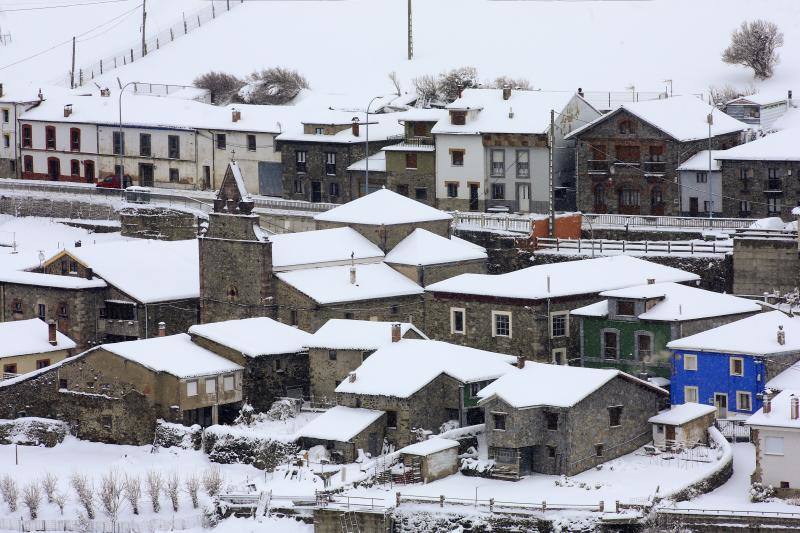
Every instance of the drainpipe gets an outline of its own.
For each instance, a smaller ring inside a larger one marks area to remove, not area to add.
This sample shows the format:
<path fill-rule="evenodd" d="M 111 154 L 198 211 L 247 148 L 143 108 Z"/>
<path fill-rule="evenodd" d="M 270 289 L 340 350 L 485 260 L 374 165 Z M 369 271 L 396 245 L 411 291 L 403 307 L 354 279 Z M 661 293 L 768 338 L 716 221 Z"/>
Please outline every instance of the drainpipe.
<path fill-rule="evenodd" d="M 465 403 L 464 399 L 465 389 L 465 385 L 460 383 L 459 388 L 459 421 L 460 427 L 464 427 L 466 425 L 465 414 Z"/>

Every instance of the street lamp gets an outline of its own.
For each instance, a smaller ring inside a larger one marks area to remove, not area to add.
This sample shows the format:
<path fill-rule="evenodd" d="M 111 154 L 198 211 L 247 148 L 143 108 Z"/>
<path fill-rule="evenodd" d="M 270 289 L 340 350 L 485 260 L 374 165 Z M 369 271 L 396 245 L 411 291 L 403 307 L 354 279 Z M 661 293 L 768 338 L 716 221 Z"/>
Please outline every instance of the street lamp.
<path fill-rule="evenodd" d="M 119 120 L 118 127 L 119 149 L 119 160 L 118 173 L 121 195 L 124 194 L 124 141 L 122 129 L 122 97 L 126 88 L 130 85 L 140 83 L 136 81 L 130 81 L 121 87 L 118 100 L 118 106 Z M 112 138 L 112 151 L 114 142 Z"/>
<path fill-rule="evenodd" d="M 365 189 L 364 193 L 365 197 L 369 193 L 368 189 L 369 179 L 369 118 L 371 106 L 376 99 L 382 98 L 388 95 L 377 95 L 371 99 L 366 109 L 365 151 Z M 392 93 L 390 94 L 400 96 L 399 93 Z"/>

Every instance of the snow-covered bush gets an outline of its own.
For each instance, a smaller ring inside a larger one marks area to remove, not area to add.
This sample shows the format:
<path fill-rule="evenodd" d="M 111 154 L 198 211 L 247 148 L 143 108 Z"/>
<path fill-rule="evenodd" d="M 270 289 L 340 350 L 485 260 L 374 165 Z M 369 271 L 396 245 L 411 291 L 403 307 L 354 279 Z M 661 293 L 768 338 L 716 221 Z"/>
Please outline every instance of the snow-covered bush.
<path fill-rule="evenodd" d="M 147 472 L 145 480 L 146 491 L 151 502 L 153 510 L 157 514 L 160 510 L 160 497 L 163 485 L 163 479 L 159 471 L 151 470 Z"/>
<path fill-rule="evenodd" d="M 166 477 L 165 491 L 172 505 L 173 512 L 177 512 L 179 507 L 180 478 L 177 472 L 173 472 Z"/>
<path fill-rule="evenodd" d="M 202 480 L 202 484 L 205 491 L 209 496 L 214 497 L 220 494 L 223 483 L 223 478 L 219 467 L 213 466 L 204 473 Z"/>
<path fill-rule="evenodd" d="M 238 96 L 244 103 L 262 105 L 283 105 L 289 103 L 303 89 L 310 88 L 307 79 L 295 70 L 282 67 L 273 67 L 254 72 L 247 77 L 246 84 L 238 91 Z"/>
<path fill-rule="evenodd" d="M 12 420 L 5 420 L 0 423 L 0 444 L 15 444 L 31 446 L 40 446 L 53 447 L 63 441 L 68 432 L 68 425 L 63 421 L 31 417 L 24 417 Z"/>
<path fill-rule="evenodd" d="M 495 464 L 495 460 L 482 460 L 466 457 L 461 459 L 460 470 L 463 475 L 473 477 L 491 477 Z"/>
<path fill-rule="evenodd" d="M 23 503 L 28 510 L 31 519 L 36 519 L 38 515 L 38 511 L 42 498 L 41 490 L 38 484 L 34 481 L 31 481 L 23 490 L 22 499 Z"/>
<path fill-rule="evenodd" d="M 217 105 L 226 105 L 237 100 L 237 93 L 247 82 L 231 74 L 220 72 L 211 71 L 196 78 L 193 83 L 196 87 L 208 90 L 211 94 L 212 102 Z"/>
<path fill-rule="evenodd" d="M 86 475 L 77 473 L 73 473 L 70 478 L 70 482 L 80 504 L 83 508 L 88 519 L 93 520 L 95 517 L 94 504 L 94 489 L 92 483 Z"/>
<path fill-rule="evenodd" d="M 731 43 L 723 53 L 722 58 L 725 63 L 742 65 L 753 69 L 755 78 L 763 80 L 772 77 L 775 67 L 779 61 L 779 56 L 775 50 L 784 45 L 784 36 L 775 23 L 759 19 L 750 22 L 746 21 L 742 22 L 741 26 L 732 33 Z"/>
<path fill-rule="evenodd" d="M 254 420 L 255 414 L 255 410 L 246 400 L 240 409 L 239 413 L 237 417 L 234 421 L 234 425 L 239 425 L 250 426 Z"/>
<path fill-rule="evenodd" d="M 199 450 L 201 446 L 202 438 L 202 429 L 200 425 L 196 424 L 189 426 L 158 420 L 155 431 L 155 445 L 163 448 L 175 447 Z"/>
<path fill-rule="evenodd" d="M 201 482 L 199 477 L 195 474 L 191 474 L 185 479 L 184 483 L 185 489 L 190 498 L 193 508 L 196 509 L 199 507 L 199 500 L 198 495 L 200 487 Z"/>
<path fill-rule="evenodd" d="M 527 78 L 514 78 L 504 75 L 498 77 L 492 82 L 491 86 L 497 89 L 501 89 L 505 87 L 509 87 L 516 90 L 532 90 L 532 84 Z"/>
<path fill-rule="evenodd" d="M 711 101 L 715 105 L 722 105 L 730 101 L 743 96 L 754 94 L 756 91 L 755 87 L 751 85 L 745 88 L 734 87 L 734 86 L 728 84 L 720 86 L 715 86 L 713 85 L 709 87 L 709 93 Z"/>
<path fill-rule="evenodd" d="M 478 74 L 476 69 L 470 66 L 466 66 L 453 69 L 447 72 L 440 74 L 437 86 L 438 94 L 446 101 L 451 102 L 458 98 L 460 92 L 464 89 L 476 87 L 479 85 Z"/>
<path fill-rule="evenodd" d="M 763 502 L 769 500 L 775 496 L 775 491 L 773 487 L 768 485 L 764 485 L 760 483 L 756 482 L 751 485 L 749 493 L 751 503 L 752 502 Z"/>
<path fill-rule="evenodd" d="M 17 504 L 19 496 L 19 490 L 16 482 L 10 475 L 4 475 L 0 483 L 0 495 L 9 508 L 11 512 L 15 512 L 17 508 Z"/>
<path fill-rule="evenodd" d="M 54 497 L 57 491 L 58 487 L 58 478 L 54 473 L 48 472 L 42 477 L 41 484 L 45 494 L 48 505 L 54 503 Z"/>
<path fill-rule="evenodd" d="M 439 434 L 455 429 L 460 427 L 460 424 L 458 420 L 449 420 L 440 425 L 439 430 Z"/>
<path fill-rule="evenodd" d="M 295 417 L 297 411 L 291 400 L 287 399 L 283 399 L 274 401 L 267 413 L 268 419 L 275 421 L 284 421 Z"/>
<path fill-rule="evenodd" d="M 206 431 L 204 442 L 204 449 L 211 461 L 222 464 L 251 464 L 257 468 L 264 470 L 271 471 L 278 465 L 284 463 L 294 457 L 300 449 L 295 443 L 272 439 L 267 436 L 256 434 L 250 435 L 221 426 L 213 426 Z"/>
<path fill-rule="evenodd" d="M 134 515 L 139 515 L 139 502 L 141 498 L 142 490 L 140 477 L 129 474 L 125 476 L 123 488 L 125 498 L 128 502 Z"/>

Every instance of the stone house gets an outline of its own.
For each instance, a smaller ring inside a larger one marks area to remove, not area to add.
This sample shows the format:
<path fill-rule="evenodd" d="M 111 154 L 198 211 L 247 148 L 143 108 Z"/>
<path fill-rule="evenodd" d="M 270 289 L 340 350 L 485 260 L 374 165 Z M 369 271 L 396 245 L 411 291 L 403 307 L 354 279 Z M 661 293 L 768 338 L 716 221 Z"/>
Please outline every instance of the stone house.
<path fill-rule="evenodd" d="M 27 111 L 40 104 L 43 98 L 41 91 L 36 92 L 32 87 L 19 85 L 15 83 L 10 84 L 5 82 L 0 84 L 0 135 L 3 139 L 0 143 L 0 178 L 18 178 L 20 174 L 19 159 L 20 135 L 18 118 Z"/>
<path fill-rule="evenodd" d="M 243 367 L 243 379 L 242 390 L 243 398 L 258 411 L 267 411 L 275 400 L 281 397 L 305 398 L 309 393 L 309 358 L 306 346 L 312 337 L 309 333 L 265 317 L 253 318 L 195 325 L 189 328 L 188 332 L 194 343 Z"/>
<path fill-rule="evenodd" d="M 449 116 L 438 121 L 432 130 L 436 146 L 436 175 L 438 207 L 450 210 L 472 211 L 496 208 L 519 212 L 545 212 L 549 204 L 550 128 L 552 111 L 554 111 L 554 145 L 559 147 L 553 156 L 554 186 L 559 187 L 573 186 L 574 145 L 564 140 L 566 135 L 581 124 L 594 120 L 601 114 L 578 94 L 516 90 L 507 87 L 502 89 L 466 89 L 457 100 L 446 106 Z"/>
<path fill-rule="evenodd" d="M 352 164 L 379 151 L 382 147 L 395 141 L 403 134 L 395 113 L 369 115 L 369 123 L 360 120 L 358 114 L 330 110 L 302 122 L 302 132 L 285 132 L 275 137 L 281 152 L 283 168 L 283 198 L 315 202 L 346 203 L 378 188 L 370 186 L 370 190 L 364 191 L 363 184 L 350 175 L 347 169 Z M 369 140 L 369 154 L 367 154 L 367 140 Z"/>
<path fill-rule="evenodd" d="M 684 403 L 663 411 L 648 420 L 652 425 L 652 436 L 654 445 L 660 448 L 678 446 L 692 447 L 696 445 L 708 445 L 708 428 L 714 425 L 716 416 L 716 409 L 712 406 L 693 403 Z"/>
<path fill-rule="evenodd" d="M 429 439 L 409 445 L 399 450 L 401 461 L 406 467 L 412 469 L 418 466 L 420 473 L 421 481 L 426 484 L 457 473 L 459 469 L 459 442 L 454 440 L 441 438 L 429 438 Z"/>
<path fill-rule="evenodd" d="M 718 419 L 734 418 L 752 414 L 761 408 L 765 390 L 770 382 L 800 359 L 800 319 L 789 316 L 780 311 L 771 311 L 755 315 L 670 342 L 667 346 L 673 353 L 670 392 L 672 405 L 693 402 L 715 406 Z"/>
<path fill-rule="evenodd" d="M 680 216 L 708 216 L 710 210 L 714 215 L 722 216 L 723 207 L 722 192 L 722 181 L 720 164 L 716 157 L 725 153 L 720 150 L 712 150 L 709 158 L 709 150 L 702 150 L 694 155 L 677 167 L 680 192 Z"/>
<path fill-rule="evenodd" d="M 386 413 L 378 410 L 340 406 L 334 406 L 318 416 L 303 427 L 298 432 L 300 444 L 305 450 L 314 446 L 321 445 L 327 449 L 334 463 L 353 463 L 359 456 L 360 449 L 374 457 L 381 455 L 383 447 L 386 422 Z"/>
<path fill-rule="evenodd" d="M 650 376 L 671 377 L 671 352 L 666 346 L 668 342 L 750 316 L 761 311 L 762 307 L 755 301 L 674 283 L 657 283 L 601 292 L 600 296 L 607 299 L 572 311 L 570 315 L 579 321 L 580 360 L 582 366 L 618 369 L 639 377 Z"/>
<path fill-rule="evenodd" d="M 638 285 L 653 280 L 657 282 L 687 282 L 699 280 L 698 275 L 627 256 L 612 256 L 601 258 L 539 265 L 500 275 L 464 274 L 426 286 L 424 330 L 434 338 L 471 347 L 511 354 L 533 360 L 563 364 L 578 357 L 579 341 L 579 322 L 570 319 L 570 310 L 601 301 L 600 292 Z"/>
<path fill-rule="evenodd" d="M 648 419 L 659 412 L 669 395 L 665 390 L 616 370 L 574 367 L 527 362 L 523 368 L 507 374 L 481 390 L 478 394 L 486 419 L 486 437 L 490 459 L 497 461 L 492 475 L 505 479 L 515 479 L 533 473 L 572 476 L 597 465 L 631 452 L 650 441 L 651 435 Z"/>
<path fill-rule="evenodd" d="M 0 365 L 2 365 L 2 379 L 10 378 L 49 366 L 71 356 L 76 346 L 74 341 L 57 330 L 55 322 L 44 322 L 37 318 L 32 319 L 0 323 Z"/>
<path fill-rule="evenodd" d="M 726 217 L 751 217 L 755 218 L 780 217 L 786 221 L 794 218 L 791 212 L 800 199 L 796 185 L 797 177 L 800 170 L 800 158 L 797 154 L 796 147 L 800 137 L 796 129 L 787 129 L 719 153 L 716 157 L 721 166 L 722 182 L 722 193 L 725 197 L 722 213 Z"/>
<path fill-rule="evenodd" d="M 769 130 L 778 118 L 785 114 L 793 106 L 791 89 L 787 93 L 779 94 L 773 92 L 767 93 L 763 92 L 739 97 L 729 101 L 721 108 L 724 112 L 734 118 L 749 125 L 755 129 Z"/>
<path fill-rule="evenodd" d="M 704 149 L 723 150 L 738 145 L 741 141 L 743 132 L 749 126 L 717 111 L 695 96 L 677 96 L 665 99 L 625 104 L 566 135 L 566 139 L 577 140 L 576 159 L 577 209 L 584 212 L 629 214 L 634 215 L 675 215 L 680 213 L 680 190 L 674 186 L 678 178 L 677 168 L 685 161 Z M 710 142 L 708 119 L 709 114 L 713 117 Z"/>
<path fill-rule="evenodd" d="M 746 424 L 751 428 L 751 439 L 755 446 L 756 467 L 750 478 L 752 482 L 773 487 L 779 497 L 797 497 L 800 493 L 800 470 L 795 453 L 800 447 L 800 390 L 787 389 L 774 396 L 765 397 L 763 407 L 747 419 Z"/>
<path fill-rule="evenodd" d="M 481 424 L 483 412 L 477 406 L 477 392 L 485 385 L 513 369 L 514 357 L 430 340 L 405 339 L 380 348 L 372 354 L 335 389 L 338 405 L 382 411 L 386 412 L 385 437 L 396 449 L 416 442 L 420 431 L 437 431 L 444 422 L 455 420 L 461 425 Z"/>
<path fill-rule="evenodd" d="M 316 331 L 307 342 L 312 402 L 327 403 L 335 399 L 335 388 L 362 364 L 364 360 L 381 347 L 405 339 L 427 339 L 427 337 L 412 324 L 407 322 L 381 322 L 365 320 L 330 319 Z"/>

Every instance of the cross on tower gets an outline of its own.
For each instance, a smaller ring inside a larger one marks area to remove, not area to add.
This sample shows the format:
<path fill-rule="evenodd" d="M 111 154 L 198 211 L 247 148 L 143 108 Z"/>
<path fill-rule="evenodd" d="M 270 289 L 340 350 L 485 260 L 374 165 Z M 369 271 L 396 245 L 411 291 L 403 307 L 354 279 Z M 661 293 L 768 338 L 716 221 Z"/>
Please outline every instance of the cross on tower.
<path fill-rule="evenodd" d="M 235 162 L 235 149 L 232 149 L 231 152 L 231 162 Z"/>

